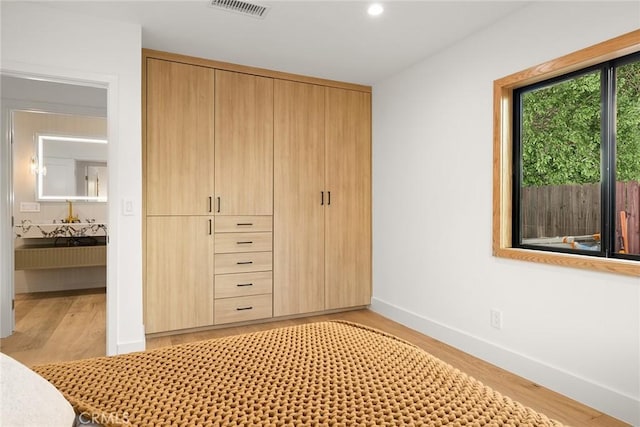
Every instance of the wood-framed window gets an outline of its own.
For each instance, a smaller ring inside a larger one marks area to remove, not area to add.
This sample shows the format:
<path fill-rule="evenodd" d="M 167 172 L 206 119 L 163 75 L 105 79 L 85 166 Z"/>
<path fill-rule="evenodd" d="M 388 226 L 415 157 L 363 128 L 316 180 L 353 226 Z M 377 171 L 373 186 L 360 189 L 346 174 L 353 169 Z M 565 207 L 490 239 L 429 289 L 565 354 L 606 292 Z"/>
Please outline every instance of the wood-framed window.
<path fill-rule="evenodd" d="M 635 78 L 640 64 L 640 34 L 639 30 L 494 81 L 494 112 L 493 255 L 499 257 L 640 276 L 640 250 L 635 249 L 623 232 L 630 217 L 633 225 L 638 221 L 638 202 L 633 193 L 627 201 L 627 187 L 640 191 L 623 172 L 626 159 L 622 145 L 616 150 L 616 127 L 623 128 L 615 116 L 627 115 L 615 101 L 624 99 L 625 72 Z M 631 131 L 640 132 L 639 126 Z"/>

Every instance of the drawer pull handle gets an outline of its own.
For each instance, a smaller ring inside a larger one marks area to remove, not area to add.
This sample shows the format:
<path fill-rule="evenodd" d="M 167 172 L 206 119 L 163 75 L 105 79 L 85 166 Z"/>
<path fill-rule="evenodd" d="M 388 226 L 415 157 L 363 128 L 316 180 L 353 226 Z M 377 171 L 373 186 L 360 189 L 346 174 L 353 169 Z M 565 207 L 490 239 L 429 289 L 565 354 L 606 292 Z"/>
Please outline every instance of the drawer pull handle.
<path fill-rule="evenodd" d="M 244 284 L 238 284 L 235 286 L 240 287 L 244 287 L 253 286 L 253 283 L 246 283 Z"/>
<path fill-rule="evenodd" d="M 211 213 L 212 211 L 212 197 L 210 196 L 208 197 L 209 205 L 208 212 Z"/>
<path fill-rule="evenodd" d="M 246 265 L 253 264 L 253 261 L 240 261 L 242 262 L 238 262 L 235 264 L 240 265 Z"/>
<path fill-rule="evenodd" d="M 237 223 L 237 226 L 251 226 L 254 224 L 252 223 Z"/>
<path fill-rule="evenodd" d="M 254 308 L 251 306 L 247 307 L 242 307 L 236 308 L 237 311 L 250 310 Z"/>
<path fill-rule="evenodd" d="M 212 235 L 212 221 L 210 218 L 208 221 L 209 230 L 208 234 L 211 235 Z"/>
<path fill-rule="evenodd" d="M 332 204 L 331 203 L 331 193 L 330 191 L 326 192 L 328 193 L 328 205 Z"/>
<path fill-rule="evenodd" d="M 243 244 L 253 244 L 253 241 L 241 241 L 237 242 L 238 245 Z"/>
<path fill-rule="evenodd" d="M 321 205 L 324 205 L 324 191 L 321 191 Z"/>
<path fill-rule="evenodd" d="M 221 211 L 221 197 L 218 196 L 217 199 L 217 213 L 220 213 Z"/>

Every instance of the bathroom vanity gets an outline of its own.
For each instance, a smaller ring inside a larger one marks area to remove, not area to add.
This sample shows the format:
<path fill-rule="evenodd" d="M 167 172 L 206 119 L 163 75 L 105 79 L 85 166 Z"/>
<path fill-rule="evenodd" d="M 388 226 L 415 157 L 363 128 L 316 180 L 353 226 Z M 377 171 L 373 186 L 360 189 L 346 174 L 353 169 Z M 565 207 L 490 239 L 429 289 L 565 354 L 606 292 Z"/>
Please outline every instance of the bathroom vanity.
<path fill-rule="evenodd" d="M 106 266 L 106 245 L 107 229 L 106 224 L 93 222 L 33 224 L 27 221 L 15 227 L 15 238 L 27 239 L 22 241 L 29 243 L 15 248 L 15 270 L 62 268 L 68 268 L 92 266 Z"/>

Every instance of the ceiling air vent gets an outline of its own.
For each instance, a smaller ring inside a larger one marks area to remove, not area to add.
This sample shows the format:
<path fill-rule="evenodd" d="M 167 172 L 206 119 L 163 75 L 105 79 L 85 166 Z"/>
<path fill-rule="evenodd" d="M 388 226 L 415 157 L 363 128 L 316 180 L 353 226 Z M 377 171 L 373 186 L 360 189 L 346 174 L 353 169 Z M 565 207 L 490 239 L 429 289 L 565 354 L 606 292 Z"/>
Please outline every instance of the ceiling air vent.
<path fill-rule="evenodd" d="M 256 18 L 264 18 L 269 9 L 269 7 L 264 6 L 249 2 L 237 0 L 210 0 L 210 6 L 215 8 L 238 13 Z"/>

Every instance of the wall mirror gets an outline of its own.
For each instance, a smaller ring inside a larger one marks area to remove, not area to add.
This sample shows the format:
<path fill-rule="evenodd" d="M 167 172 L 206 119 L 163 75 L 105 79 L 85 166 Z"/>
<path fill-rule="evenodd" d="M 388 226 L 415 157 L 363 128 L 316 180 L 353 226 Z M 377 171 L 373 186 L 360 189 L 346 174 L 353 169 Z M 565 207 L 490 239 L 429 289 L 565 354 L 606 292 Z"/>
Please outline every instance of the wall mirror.
<path fill-rule="evenodd" d="M 107 194 L 108 173 L 107 164 L 107 139 L 102 139 L 39 134 L 37 138 L 37 159 L 33 160 L 35 172 L 37 176 L 37 200 L 44 201 L 77 200 L 107 202 Z"/>

